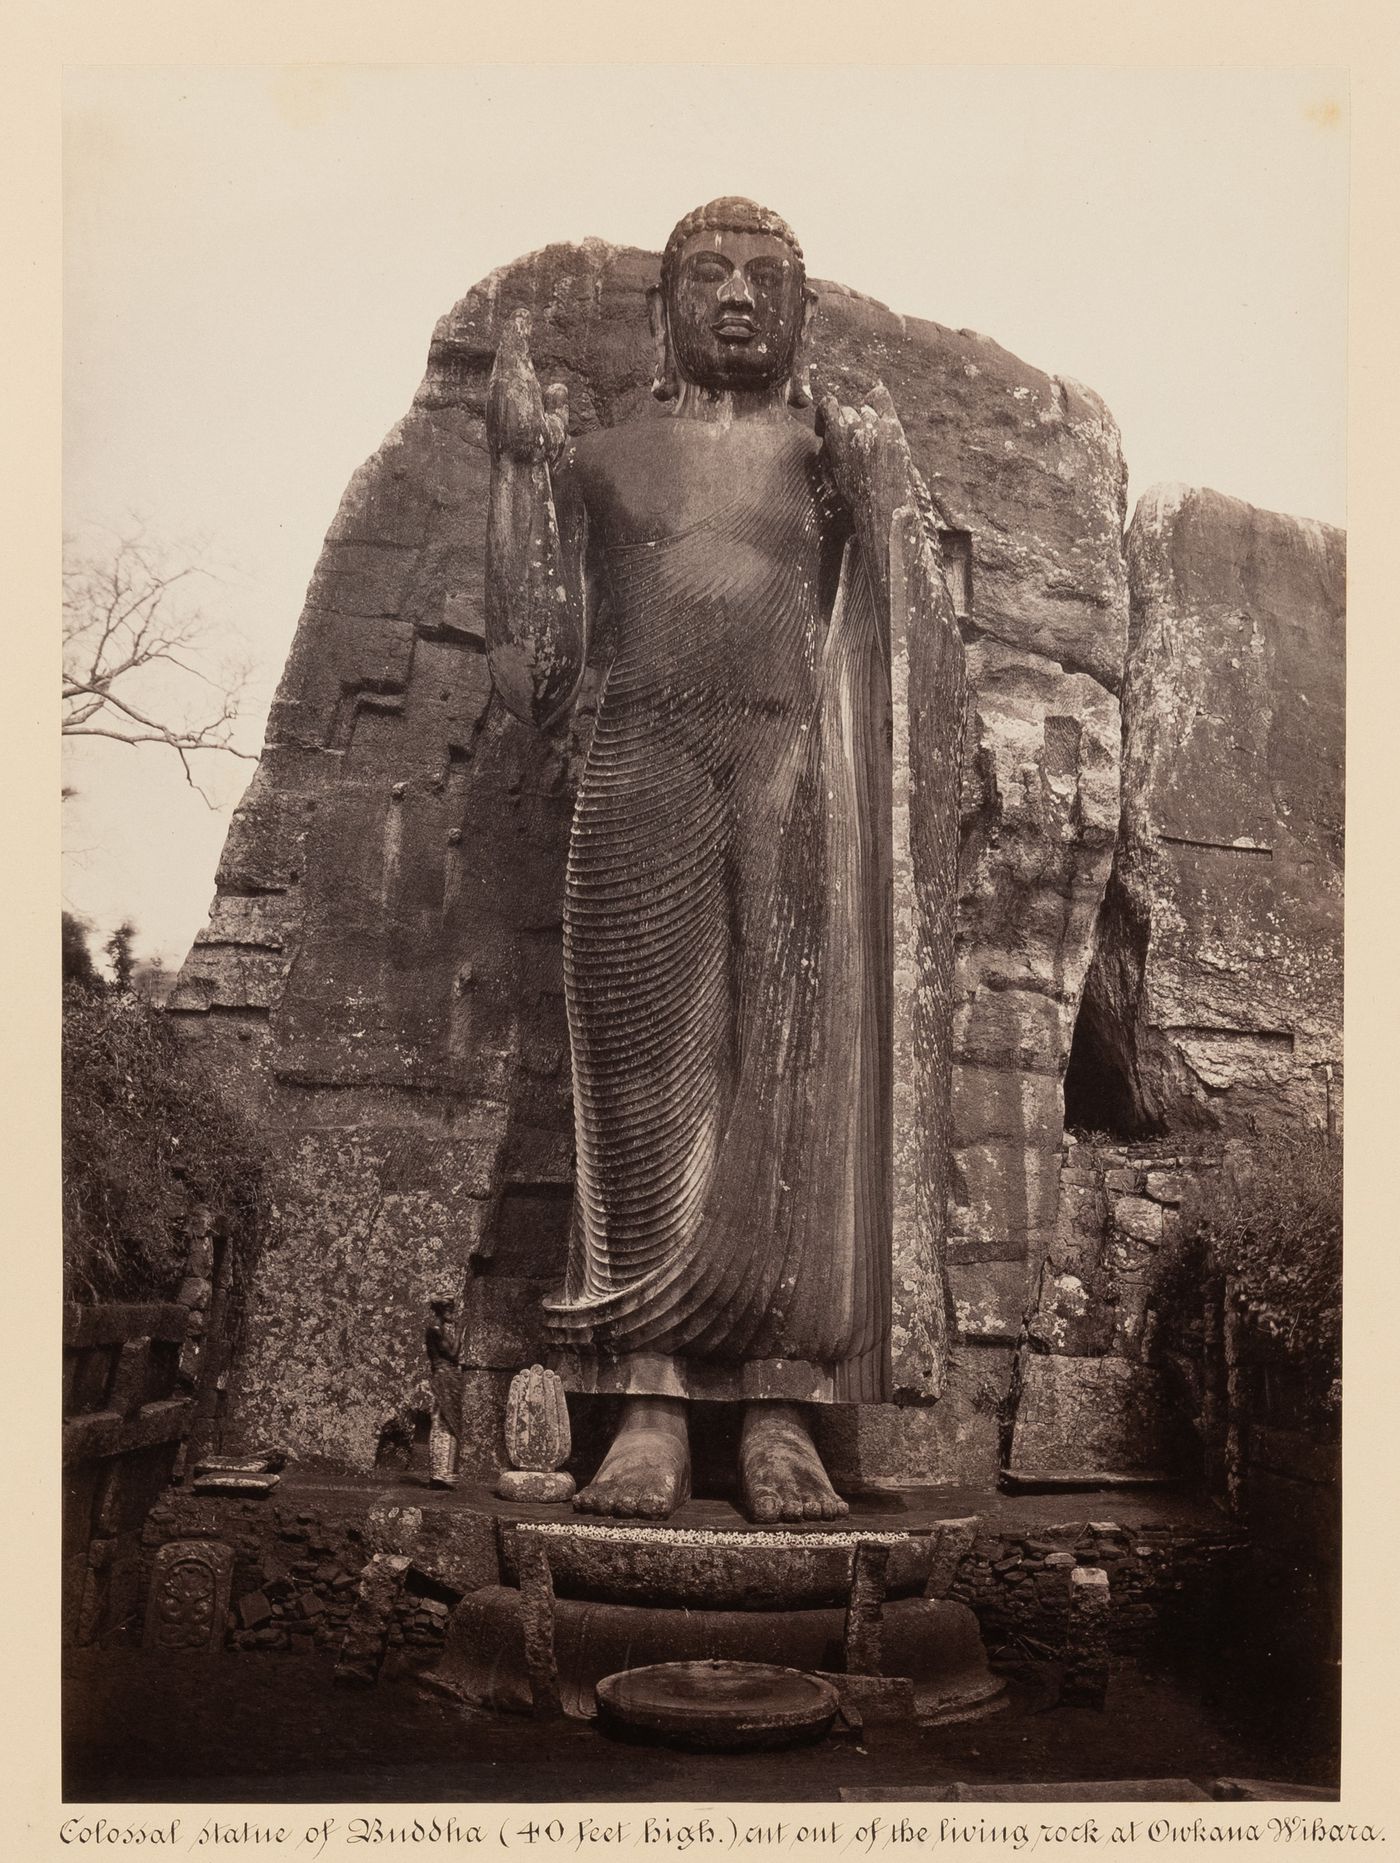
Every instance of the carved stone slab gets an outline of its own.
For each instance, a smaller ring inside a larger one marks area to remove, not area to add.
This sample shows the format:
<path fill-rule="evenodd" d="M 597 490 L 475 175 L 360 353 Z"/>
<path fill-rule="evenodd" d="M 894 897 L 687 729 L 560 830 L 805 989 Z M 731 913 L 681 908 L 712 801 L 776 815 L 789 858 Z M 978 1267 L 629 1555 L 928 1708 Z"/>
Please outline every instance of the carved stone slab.
<path fill-rule="evenodd" d="M 625 1738 L 711 1751 L 771 1748 L 818 1740 L 830 1729 L 840 1703 L 835 1687 L 811 1674 L 774 1664 L 713 1660 L 666 1663 L 628 1670 L 603 1678 L 596 1687 L 600 1720 Z"/>
<path fill-rule="evenodd" d="M 571 1446 L 570 1424 L 564 1387 L 557 1373 L 536 1363 L 512 1379 L 509 1391 L 505 1430 L 506 1451 L 513 1468 L 539 1472 L 556 1472 L 568 1458 Z"/>
<path fill-rule="evenodd" d="M 172 1541 L 159 1549 L 154 1559 L 144 1630 L 144 1647 L 153 1649 L 199 1651 L 217 1650 L 222 1644 L 231 1585 L 234 1549 L 220 1540 Z"/>

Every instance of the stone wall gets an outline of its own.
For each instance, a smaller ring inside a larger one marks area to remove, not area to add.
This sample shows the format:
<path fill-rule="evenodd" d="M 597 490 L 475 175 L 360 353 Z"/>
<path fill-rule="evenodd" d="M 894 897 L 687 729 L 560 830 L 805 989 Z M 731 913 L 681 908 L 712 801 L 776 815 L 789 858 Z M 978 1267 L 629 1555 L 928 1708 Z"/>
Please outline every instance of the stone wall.
<path fill-rule="evenodd" d="M 150 1513 L 142 1537 L 148 1586 L 154 1557 L 163 1546 L 195 1544 L 226 1551 L 230 1571 L 226 1615 L 209 1629 L 208 1648 L 241 1651 L 286 1651 L 300 1646 L 339 1655 L 344 1648 L 367 1568 L 376 1555 L 421 1536 L 424 1516 L 419 1508 L 373 1508 L 361 1494 L 309 1503 L 304 1496 L 292 1502 L 201 1497 L 172 1490 Z M 385 1628 L 390 1647 L 440 1649 L 452 1603 L 470 1590 L 498 1581 L 495 1531 L 478 1516 L 429 1512 L 427 1536 L 415 1564 L 407 1561 Z"/>
<path fill-rule="evenodd" d="M 1253 1314 L 1248 1294 L 1202 1246 L 1186 1247 L 1182 1229 L 1210 1206 L 1223 1175 L 1250 1166 L 1246 1140 L 1164 1139 L 1121 1142 L 1066 1134 L 1056 1234 L 1023 1326 L 1007 1470 L 1019 1483 L 1184 1477 L 1203 1484 L 1225 1511 L 1275 1543 L 1301 1543 L 1324 1562 L 1336 1560 L 1340 1467 L 1337 1412 L 1321 1399 L 1325 1376 L 1270 1335 Z"/>
<path fill-rule="evenodd" d="M 1063 1092 L 1069 1119 L 1119 1140 L 1065 1155 L 1057 1217 L 1020 1357 L 1011 1467 L 1025 1475 L 1164 1472 L 1199 1465 L 1199 1446 L 1176 1425 L 1196 1401 L 1154 1345 L 1150 1281 L 1190 1183 L 1216 1168 L 1222 1144 L 1291 1123 L 1340 1132 L 1344 707 L 1344 535 L 1207 491 L 1165 485 L 1142 495 L 1125 539 L 1132 616 L 1123 695 L 1123 809 L 1121 829 Z"/>
<path fill-rule="evenodd" d="M 1203 1632 L 1203 1614 L 1228 1587 L 1245 1547 L 1243 1536 L 1224 1522 L 1215 1530 L 1166 1522 L 1124 1528 L 1110 1516 L 1101 1520 L 982 1532 L 959 1567 L 950 1594 L 975 1609 L 993 1660 L 1050 1660 L 1062 1658 L 1074 1637 L 1070 1575 L 1077 1568 L 1098 1568 L 1107 1576 L 1106 1632 L 1111 1653 L 1121 1656 L 1141 1651 L 1168 1622 L 1181 1617 Z"/>
<path fill-rule="evenodd" d="M 204 1547 L 230 1568 L 226 1615 L 211 1630 L 209 1648 L 276 1652 L 309 1647 L 335 1658 L 353 1649 L 356 1605 L 386 1555 L 400 1563 L 395 1594 L 380 1614 L 379 1633 L 389 1649 L 423 1656 L 440 1649 L 453 1605 L 471 1592 L 506 1582 L 500 1524 L 474 1510 L 444 1505 L 427 1494 L 376 1497 L 350 1490 L 254 1500 L 170 1493 L 151 1514 L 143 1538 L 148 1576 L 161 1547 Z M 1113 1518 L 1111 1502 L 1095 1501 L 1106 1517 L 1087 1519 L 1088 1499 L 1078 1496 L 1038 1523 L 970 1520 L 937 1591 L 973 1608 L 994 1659 L 1062 1661 L 1074 1640 L 1071 1572 L 1094 1567 L 1107 1574 L 1106 1628 L 1111 1653 L 1124 1657 L 1144 1650 L 1163 1626 L 1182 1618 L 1202 1630 L 1201 1613 L 1234 1579 L 1245 1539 L 1231 1523 L 1171 1514 L 1132 1523 Z"/>
<path fill-rule="evenodd" d="M 468 1313 L 470 1464 L 493 1463 L 505 1377 L 540 1351 L 537 1298 L 561 1271 L 572 1188 L 571 1114 L 560 958 L 561 879 L 574 779 L 590 716 L 547 738 L 512 721 L 492 695 L 483 654 L 484 390 L 504 316 L 527 305 L 540 378 L 566 381 L 578 428 L 655 414 L 643 297 L 657 258 L 591 242 L 545 250 L 492 275 L 440 321 L 414 407 L 351 482 L 327 537 L 272 713 L 261 763 L 229 831 L 210 920 L 185 965 L 168 1008 L 275 1137 L 279 1157 L 226 1446 L 281 1441 L 303 1461 L 363 1472 L 423 1408 L 422 1312 L 431 1294 L 457 1293 Z M 941 1270 L 956 1327 L 938 1402 L 840 1422 L 854 1470 L 919 1481 L 990 1475 L 996 1464 L 998 1417 L 1031 1281 L 1055 1228 L 1063 1075 L 1119 818 L 1119 685 L 1128 613 L 1121 545 L 1124 469 L 1115 424 L 1095 395 L 1023 364 L 986 338 L 902 317 L 839 286 L 818 283 L 817 386 L 854 401 L 878 377 L 890 386 L 938 511 L 969 667 L 956 954 L 951 1233 Z M 907 1302 L 927 1295 L 896 1285 L 896 1326 L 911 1330 Z"/>
<path fill-rule="evenodd" d="M 92 1644 L 124 1631 L 136 1608 L 142 1528 L 149 1511 L 169 1482 L 197 1460 L 217 1434 L 224 1376 L 238 1328 L 235 1251 L 210 1207 L 196 1203 L 186 1220 L 183 1273 L 170 1302 L 65 1304 L 63 1326 L 62 1457 L 63 1468 L 62 1631 L 64 1643 Z"/>
<path fill-rule="evenodd" d="M 94 1644 L 127 1623 L 135 1611 L 140 1577 L 141 1532 L 149 1510 L 169 1482 L 196 1408 L 193 1392 L 178 1376 L 191 1310 L 174 1302 L 154 1305 L 67 1305 L 64 1313 L 62 1629 L 64 1643 Z"/>
<path fill-rule="evenodd" d="M 1117 1144 L 1101 1139 L 1086 1143 L 1065 1135 L 1055 1236 L 1042 1262 L 1039 1284 L 1025 1321 L 1019 1357 L 1017 1403 L 1007 1466 L 1018 1480 L 1161 1478 L 1200 1470 L 1200 1447 L 1189 1427 L 1199 1405 L 1199 1391 L 1164 1351 L 1155 1296 L 1164 1254 L 1181 1234 L 1180 1207 L 1219 1170 L 1219 1152 L 1199 1147 L 1184 1151 L 1172 1140 Z"/>

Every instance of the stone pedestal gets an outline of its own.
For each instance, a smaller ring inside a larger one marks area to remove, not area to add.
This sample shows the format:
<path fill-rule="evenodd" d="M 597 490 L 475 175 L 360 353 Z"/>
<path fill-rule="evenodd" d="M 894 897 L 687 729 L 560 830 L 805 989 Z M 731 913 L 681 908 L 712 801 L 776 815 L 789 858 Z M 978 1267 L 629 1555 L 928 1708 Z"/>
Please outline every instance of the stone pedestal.
<path fill-rule="evenodd" d="M 975 1615 L 966 1605 L 928 1592 L 945 1589 L 951 1575 L 940 1556 L 943 1522 L 922 1533 L 677 1529 L 502 1521 L 502 1585 L 482 1587 L 463 1599 L 452 1615 L 442 1662 L 429 1681 L 470 1705 L 508 1712 L 560 1713 L 585 1720 L 597 1715 L 596 1686 L 606 1676 L 643 1665 L 684 1662 L 761 1663 L 823 1675 L 834 1683 L 850 1675 L 878 1694 L 881 1680 L 901 1680 L 911 1712 L 925 1723 L 973 1716 L 999 1707 L 1003 1685 L 991 1673 Z"/>
<path fill-rule="evenodd" d="M 840 1608 L 791 1611 L 703 1611 L 609 1604 L 560 1598 L 554 1604 L 554 1646 L 562 1711 L 571 1718 L 594 1718 L 596 1682 L 628 1664 L 705 1660 L 770 1662 L 833 1678 L 842 1672 L 845 1614 Z M 992 1674 L 973 1612 L 956 1601 L 915 1598 L 891 1603 L 886 1614 L 892 1665 L 911 1674 L 915 1716 L 924 1724 L 971 1718 L 1001 1707 L 1004 1684 Z M 471 1705 L 503 1712 L 531 1713 L 533 1708 L 521 1591 L 492 1586 L 471 1594 L 454 1611 L 442 1662 L 430 1678 L 432 1684 Z"/>

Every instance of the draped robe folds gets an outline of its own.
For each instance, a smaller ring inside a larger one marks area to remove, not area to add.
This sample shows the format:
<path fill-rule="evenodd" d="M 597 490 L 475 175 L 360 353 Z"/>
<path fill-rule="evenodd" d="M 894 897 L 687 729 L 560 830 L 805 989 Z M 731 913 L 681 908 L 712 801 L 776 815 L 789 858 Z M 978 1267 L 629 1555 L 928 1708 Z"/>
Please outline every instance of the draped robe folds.
<path fill-rule="evenodd" d="M 577 1190 L 565 1286 L 544 1304 L 558 1366 L 573 1389 L 700 1398 L 870 1402 L 888 1395 L 890 1291 L 890 816 L 888 640 L 846 515 L 824 484 L 819 459 L 801 446 L 776 450 L 766 485 L 667 535 L 603 543 L 602 571 L 615 641 L 573 819 L 564 908 L 565 979 L 575 1094 Z"/>

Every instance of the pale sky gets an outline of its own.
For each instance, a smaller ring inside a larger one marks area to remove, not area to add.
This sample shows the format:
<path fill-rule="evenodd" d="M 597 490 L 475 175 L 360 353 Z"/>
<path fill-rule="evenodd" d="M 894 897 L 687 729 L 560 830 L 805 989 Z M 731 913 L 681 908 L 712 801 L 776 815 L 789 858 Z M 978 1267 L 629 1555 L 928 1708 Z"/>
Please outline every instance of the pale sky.
<path fill-rule="evenodd" d="M 748 193 L 781 211 L 798 230 L 812 275 L 840 280 L 906 313 L 984 332 L 1029 362 L 1096 388 L 1120 422 L 1134 496 L 1163 478 L 1211 486 L 1265 507 L 1345 523 L 1347 84 L 1339 72 L 792 69 L 574 67 L 70 70 L 65 155 L 65 518 L 73 531 L 126 527 L 133 512 L 176 554 L 194 540 L 221 578 L 204 586 L 204 609 L 257 674 L 240 741 L 254 752 L 322 538 L 351 472 L 409 406 L 435 319 L 489 270 L 552 240 L 599 236 L 657 249 L 680 214 L 718 193 Z M 205 918 L 228 815 L 253 766 L 211 757 L 202 765 L 222 807 L 213 813 L 190 791 L 169 753 L 85 744 L 70 759 L 65 902 L 105 934 L 124 916 L 138 923 L 138 953 L 179 960 Z"/>

